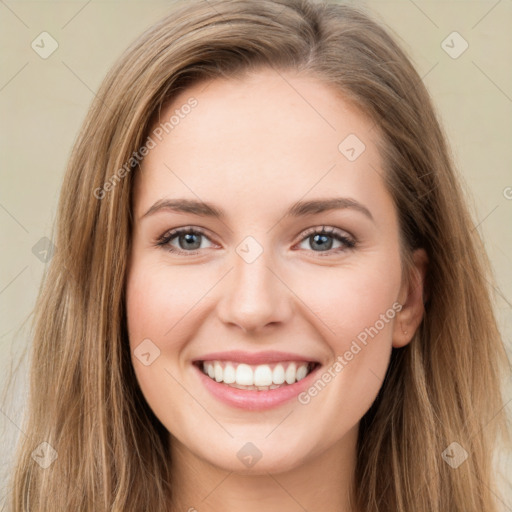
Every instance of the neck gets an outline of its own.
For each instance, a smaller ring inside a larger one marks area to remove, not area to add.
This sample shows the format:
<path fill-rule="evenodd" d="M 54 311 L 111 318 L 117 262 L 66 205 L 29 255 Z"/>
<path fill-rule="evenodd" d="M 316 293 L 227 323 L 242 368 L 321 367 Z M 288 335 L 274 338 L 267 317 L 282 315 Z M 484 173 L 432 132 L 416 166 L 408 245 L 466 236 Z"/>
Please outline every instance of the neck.
<path fill-rule="evenodd" d="M 270 512 L 295 512 L 299 510 L 321 510 L 325 512 L 356 512 L 350 499 L 356 460 L 357 425 L 334 445 L 327 450 L 298 463 L 294 468 L 284 472 L 266 472 L 262 474 L 242 474 L 222 469 L 195 455 L 175 438 L 171 437 L 172 482 L 173 496 L 172 511 L 205 512 L 215 512 L 221 510 L 225 512 L 259 512 L 263 510 Z"/>

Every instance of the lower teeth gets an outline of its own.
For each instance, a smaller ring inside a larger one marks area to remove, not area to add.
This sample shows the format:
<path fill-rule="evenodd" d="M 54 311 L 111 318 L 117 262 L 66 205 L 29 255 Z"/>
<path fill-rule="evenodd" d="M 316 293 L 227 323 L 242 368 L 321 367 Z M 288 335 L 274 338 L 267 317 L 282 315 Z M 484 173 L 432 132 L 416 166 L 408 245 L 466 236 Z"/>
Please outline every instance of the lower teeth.
<path fill-rule="evenodd" d="M 273 384 L 268 386 L 242 385 L 235 383 L 231 383 L 219 382 L 215 379 L 211 379 L 216 382 L 221 383 L 230 387 L 233 387 L 238 389 L 247 390 L 264 391 L 271 390 L 279 388 L 290 385 L 286 382 L 282 384 Z M 309 371 L 307 375 L 305 376 L 309 375 Z M 296 381 L 294 382 L 300 382 Z"/>
<path fill-rule="evenodd" d="M 274 384 L 273 384 L 269 386 L 256 386 L 254 385 L 250 386 L 244 385 L 240 385 L 235 383 L 227 384 L 223 382 L 222 383 L 222 384 L 239 389 L 246 390 L 265 391 L 280 388 L 289 384 L 285 383 L 280 385 Z"/>

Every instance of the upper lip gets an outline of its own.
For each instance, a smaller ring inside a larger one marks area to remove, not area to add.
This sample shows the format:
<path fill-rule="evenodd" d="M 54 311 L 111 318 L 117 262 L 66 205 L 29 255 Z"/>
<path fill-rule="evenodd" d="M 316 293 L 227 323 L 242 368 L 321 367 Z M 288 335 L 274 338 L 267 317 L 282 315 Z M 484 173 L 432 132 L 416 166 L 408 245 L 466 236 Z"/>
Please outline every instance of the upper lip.
<path fill-rule="evenodd" d="M 318 361 L 314 358 L 292 353 L 279 351 L 274 351 L 248 352 L 237 350 L 230 351 L 210 353 L 195 359 L 194 362 L 210 361 L 214 360 L 219 361 L 230 361 L 255 365 L 262 364 L 289 361 L 296 361 L 313 362 L 318 363 Z"/>

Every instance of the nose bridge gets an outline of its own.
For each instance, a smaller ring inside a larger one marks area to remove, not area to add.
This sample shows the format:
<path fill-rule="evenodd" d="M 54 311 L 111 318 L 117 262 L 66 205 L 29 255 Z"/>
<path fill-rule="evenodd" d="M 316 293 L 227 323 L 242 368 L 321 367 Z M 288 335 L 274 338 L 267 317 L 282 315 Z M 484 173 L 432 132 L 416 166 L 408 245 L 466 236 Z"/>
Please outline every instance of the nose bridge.
<path fill-rule="evenodd" d="M 252 236 L 248 236 L 236 247 L 233 256 L 233 271 L 224 290 L 220 315 L 222 320 L 227 323 L 235 324 L 247 331 L 261 328 L 270 323 L 283 322 L 289 313 L 289 297 L 286 288 L 274 274 L 279 269 L 275 268 L 272 250 L 265 247 Z"/>

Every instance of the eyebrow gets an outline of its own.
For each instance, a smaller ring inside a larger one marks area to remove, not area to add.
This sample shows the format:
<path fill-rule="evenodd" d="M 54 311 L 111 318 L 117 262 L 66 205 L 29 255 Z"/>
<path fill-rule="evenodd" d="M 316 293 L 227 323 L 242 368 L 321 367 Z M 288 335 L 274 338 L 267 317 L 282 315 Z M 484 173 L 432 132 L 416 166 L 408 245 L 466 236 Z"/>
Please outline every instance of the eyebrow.
<path fill-rule="evenodd" d="M 328 211 L 340 209 L 352 209 L 361 213 L 373 221 L 375 221 L 369 209 L 357 201 L 351 198 L 339 197 L 334 198 L 320 199 L 305 201 L 299 201 L 293 204 L 285 213 L 284 217 L 298 217 L 317 214 Z M 222 219 L 226 217 L 224 212 L 219 208 L 210 203 L 189 199 L 161 199 L 152 205 L 139 219 L 140 220 L 160 211 L 171 211 L 179 213 L 190 213 L 198 216 Z"/>

